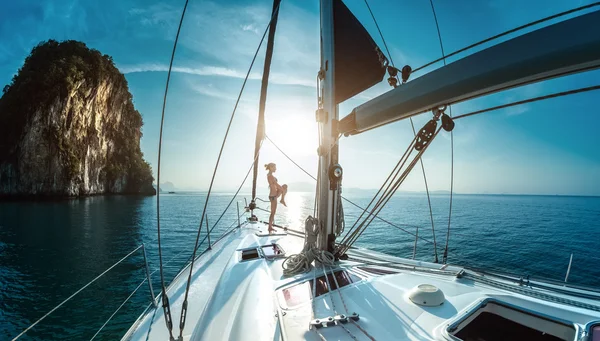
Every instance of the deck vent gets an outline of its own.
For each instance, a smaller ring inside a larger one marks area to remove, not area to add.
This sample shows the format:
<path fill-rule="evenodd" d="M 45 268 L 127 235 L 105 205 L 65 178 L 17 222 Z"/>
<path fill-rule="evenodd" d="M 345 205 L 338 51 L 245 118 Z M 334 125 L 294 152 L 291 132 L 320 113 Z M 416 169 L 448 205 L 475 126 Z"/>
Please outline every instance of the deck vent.
<path fill-rule="evenodd" d="M 257 249 L 255 248 L 251 249 L 243 250 L 241 252 L 241 261 L 243 261 L 255 259 L 260 258 L 260 255 Z"/>
<path fill-rule="evenodd" d="M 440 289 L 433 285 L 429 284 L 420 284 L 411 290 L 409 294 L 409 299 L 414 303 L 418 305 L 429 306 L 437 306 L 441 305 L 445 301 L 445 297 L 443 293 Z"/>

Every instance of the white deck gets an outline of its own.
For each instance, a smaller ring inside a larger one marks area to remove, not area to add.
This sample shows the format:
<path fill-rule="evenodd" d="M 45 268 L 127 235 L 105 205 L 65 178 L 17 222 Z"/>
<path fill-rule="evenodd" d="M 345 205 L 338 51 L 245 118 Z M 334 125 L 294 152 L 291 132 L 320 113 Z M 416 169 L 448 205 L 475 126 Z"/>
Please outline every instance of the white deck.
<path fill-rule="evenodd" d="M 189 295 L 188 313 L 184 335 L 184 340 L 331 340 L 346 339 L 371 340 L 457 340 L 446 332 L 449 326 L 465 317 L 472 309 L 483 302 L 496 301 L 535 313 L 542 314 L 550 319 L 574 326 L 577 340 L 592 323 L 600 321 L 600 293 L 591 293 L 588 299 L 519 285 L 513 281 L 485 276 L 453 266 L 411 261 L 366 250 L 354 250 L 349 253 L 351 260 L 340 262 L 339 266 L 360 279 L 342 288 L 296 305 L 288 307 L 282 290 L 322 275 L 331 269 L 316 268 L 310 272 L 290 278 L 283 277 L 281 264 L 284 258 L 272 260 L 262 258 L 240 262 L 238 250 L 278 243 L 288 255 L 300 252 L 304 239 L 292 233 L 287 235 L 257 236 L 267 229 L 263 224 L 245 224 L 215 245 L 213 249 L 200 257 L 194 266 L 193 279 Z M 160 306 L 145 313 L 125 336 L 123 340 L 169 340 L 163 316 L 163 310 Z M 426 307 L 414 304 L 407 297 L 408 291 L 420 284 L 434 284 L 445 293 L 446 301 L 440 307 Z M 173 281 L 168 290 L 173 321 L 173 333 L 176 338 L 179 334 L 179 321 L 188 268 Z M 310 320 L 354 312 L 360 315 L 360 321 L 309 330 Z M 396 273 L 379 275 L 363 270 L 377 268 Z M 569 299 L 578 302 L 578 307 L 565 302 Z M 384 264 L 375 267 L 374 262 Z"/>

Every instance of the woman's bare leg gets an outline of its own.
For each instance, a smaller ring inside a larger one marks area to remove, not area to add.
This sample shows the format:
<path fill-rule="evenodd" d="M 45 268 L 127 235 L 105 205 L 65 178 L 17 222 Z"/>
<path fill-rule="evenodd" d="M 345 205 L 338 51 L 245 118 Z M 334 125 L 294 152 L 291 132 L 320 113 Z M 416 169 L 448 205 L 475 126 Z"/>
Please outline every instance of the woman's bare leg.
<path fill-rule="evenodd" d="M 280 199 L 281 204 L 287 207 L 287 206 L 285 202 L 285 197 L 287 193 L 288 188 L 287 184 L 285 184 L 281 186 L 282 191 L 281 196 L 281 201 Z"/>
<path fill-rule="evenodd" d="M 273 227 L 274 219 L 277 207 L 277 199 L 275 198 L 276 199 L 271 200 L 271 211 L 269 219 L 268 230 L 269 233 L 273 232 L 271 231 L 276 231 Z"/>

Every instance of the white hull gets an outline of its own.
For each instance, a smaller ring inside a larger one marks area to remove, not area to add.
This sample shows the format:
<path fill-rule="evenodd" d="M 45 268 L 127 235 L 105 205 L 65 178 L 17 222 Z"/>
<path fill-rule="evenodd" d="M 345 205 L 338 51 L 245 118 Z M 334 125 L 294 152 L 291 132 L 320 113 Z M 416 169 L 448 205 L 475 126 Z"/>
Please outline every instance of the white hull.
<path fill-rule="evenodd" d="M 479 313 L 473 313 L 483 306 L 493 313 L 565 340 L 579 340 L 593 324 L 600 322 L 600 293 L 546 284 L 546 288 L 539 288 L 532 282 L 527 285 L 506 277 L 486 276 L 458 267 L 409 260 L 361 249 L 350 250 L 348 260 L 339 262 L 338 267 L 344 269 L 354 278 L 354 282 L 311 300 L 310 285 L 303 283 L 324 275 L 324 270 L 331 274 L 331 269 L 316 268 L 307 273 L 287 278 L 283 276 L 282 265 L 284 258 L 241 260 L 241 251 L 276 243 L 284 250 L 286 256 L 300 252 L 303 246 L 303 237 L 292 232 L 286 235 L 264 235 L 267 226 L 261 223 L 243 225 L 217 243 L 196 261 L 189 296 L 188 314 L 183 340 L 330 340 L 334 339 L 383 340 L 459 340 L 454 335 Z M 169 340 L 169 335 L 163 318 L 163 310 L 161 306 L 147 310 L 125 335 L 123 340 Z M 179 335 L 179 318 L 189 268 L 185 268 L 174 280 L 168 289 L 174 326 L 173 331 L 175 338 Z M 408 297 L 410 290 L 421 284 L 432 284 L 445 293 L 445 302 L 438 306 L 424 306 L 413 303 Z M 310 327 L 311 320 L 343 314 L 349 315 L 355 312 L 359 315 L 359 320 L 320 328 Z"/>

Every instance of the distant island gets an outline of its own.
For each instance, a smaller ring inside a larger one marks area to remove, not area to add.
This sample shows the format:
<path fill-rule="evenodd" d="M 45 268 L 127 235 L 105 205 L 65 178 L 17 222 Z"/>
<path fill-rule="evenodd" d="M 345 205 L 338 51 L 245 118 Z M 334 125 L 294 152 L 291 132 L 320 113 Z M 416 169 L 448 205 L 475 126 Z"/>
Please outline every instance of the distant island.
<path fill-rule="evenodd" d="M 89 48 L 84 43 L 72 40 L 61 42 L 51 40 L 41 43 L 34 48 L 10 83 L 3 88 L 0 106 L 0 197 L 31 196 L 72 197 L 99 194 L 125 194 L 154 195 L 157 191 L 152 187 L 153 178 L 150 166 L 144 159 L 140 147 L 142 117 L 134 107 L 126 79 L 115 66 L 111 57 Z"/>

